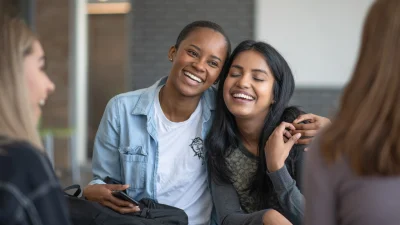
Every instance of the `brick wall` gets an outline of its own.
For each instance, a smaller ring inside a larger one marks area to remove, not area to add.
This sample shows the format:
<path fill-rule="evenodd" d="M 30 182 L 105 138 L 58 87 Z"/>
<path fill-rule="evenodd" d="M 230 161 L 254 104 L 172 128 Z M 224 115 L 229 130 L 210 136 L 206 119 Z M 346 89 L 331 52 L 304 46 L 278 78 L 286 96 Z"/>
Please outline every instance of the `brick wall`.
<path fill-rule="evenodd" d="M 94 138 L 107 103 L 113 96 L 126 91 L 127 86 L 125 81 L 128 50 L 127 45 L 127 15 L 119 14 L 114 15 L 89 15 L 89 67 L 88 71 L 89 75 L 89 85 L 88 118 L 89 122 L 88 133 L 88 149 L 89 155 L 91 158 Z"/>
<path fill-rule="evenodd" d="M 35 24 L 36 32 L 39 36 L 40 41 L 44 49 L 47 59 L 47 74 L 56 86 L 56 90 L 48 99 L 43 111 L 41 128 L 67 128 L 69 125 L 69 110 L 68 106 L 69 102 L 69 50 L 70 46 L 69 41 L 69 15 L 70 1 L 36 0 Z M 68 138 L 57 138 L 54 141 L 55 154 L 54 156 L 56 168 L 69 168 L 68 142 Z"/>
<path fill-rule="evenodd" d="M 88 147 L 89 157 L 91 157 L 92 147 L 92 143 L 107 102 L 115 95 L 126 91 L 125 79 L 128 50 L 127 46 L 126 15 L 89 15 L 88 22 L 89 41 L 88 82 L 89 97 L 88 102 Z M 69 78 L 70 31 L 70 1 L 37 0 L 36 25 L 36 31 L 45 50 L 48 61 L 47 73 L 56 86 L 56 90 L 50 97 L 44 109 L 42 127 L 45 128 L 69 128 L 69 91 L 70 87 Z M 60 167 L 68 167 L 68 143 L 66 138 L 55 138 L 55 163 Z"/>
<path fill-rule="evenodd" d="M 21 8 L 21 3 L 20 1 L 12 0 L 0 0 L 0 16 L 7 15 L 5 16 L 15 17 L 20 16 L 18 17 L 23 17 L 22 11 Z M 4 19 L 2 18 L 0 18 L 0 19 Z M 1 22 L 3 22 L 2 20 Z"/>
<path fill-rule="evenodd" d="M 52 95 L 51 95 L 46 104 L 43 115 L 43 127 L 68 127 L 68 120 L 69 74 L 69 31 L 69 1 L 36 0 L 36 31 L 43 47 L 47 58 L 47 72 L 49 77 L 56 84 L 56 92 Z"/>
<path fill-rule="evenodd" d="M 174 44 L 179 33 L 184 26 L 189 23 L 196 20 L 210 20 L 215 22 L 222 26 L 231 39 L 233 46 L 237 45 L 241 40 L 253 38 L 253 23 L 254 1 L 232 0 L 178 0 L 170 1 L 148 0 L 144 1 L 140 0 L 132 0 L 133 20 L 131 32 L 132 39 L 131 43 L 132 55 L 130 65 L 130 70 L 132 89 L 138 89 L 148 87 L 161 77 L 168 75 L 170 68 L 170 64 L 167 57 L 169 48 Z"/>

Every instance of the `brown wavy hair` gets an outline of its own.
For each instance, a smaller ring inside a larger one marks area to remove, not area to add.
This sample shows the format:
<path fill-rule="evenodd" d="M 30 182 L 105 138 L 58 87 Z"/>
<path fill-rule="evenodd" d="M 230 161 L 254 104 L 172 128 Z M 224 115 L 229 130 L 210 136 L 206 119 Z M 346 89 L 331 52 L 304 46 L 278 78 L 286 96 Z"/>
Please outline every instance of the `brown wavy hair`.
<path fill-rule="evenodd" d="M 352 77 L 344 91 L 336 118 L 321 138 L 321 148 L 324 159 L 329 163 L 334 163 L 338 158 L 343 156 L 348 160 L 353 171 L 357 174 L 363 176 L 372 176 L 376 175 L 387 176 L 400 175 L 400 54 L 400 0 L 377 0 L 371 7 L 366 18 L 362 35 L 362 40 L 359 57 Z"/>

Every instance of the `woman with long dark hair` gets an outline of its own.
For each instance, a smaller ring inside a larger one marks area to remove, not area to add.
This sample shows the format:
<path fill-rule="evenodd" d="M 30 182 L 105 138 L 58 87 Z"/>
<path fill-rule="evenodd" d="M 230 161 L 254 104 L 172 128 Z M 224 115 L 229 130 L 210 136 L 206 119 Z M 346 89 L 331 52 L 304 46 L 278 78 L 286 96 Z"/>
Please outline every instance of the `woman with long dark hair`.
<path fill-rule="evenodd" d="M 222 73 L 218 92 L 216 113 L 214 122 L 205 144 L 208 153 L 208 164 L 212 179 L 211 189 L 218 219 L 221 224 L 268 224 L 272 214 L 278 215 L 278 224 L 289 224 L 289 221 L 298 225 L 303 218 L 304 200 L 299 188 L 300 170 L 303 152 L 305 146 L 296 144 L 301 136 L 299 130 L 302 125 L 292 123 L 299 115 L 303 114 L 297 107 L 288 107 L 289 101 L 294 91 L 295 85 L 291 70 L 283 57 L 270 44 L 248 40 L 241 43 L 237 46 Z M 319 125 L 326 124 L 329 120 L 318 116 Z"/>

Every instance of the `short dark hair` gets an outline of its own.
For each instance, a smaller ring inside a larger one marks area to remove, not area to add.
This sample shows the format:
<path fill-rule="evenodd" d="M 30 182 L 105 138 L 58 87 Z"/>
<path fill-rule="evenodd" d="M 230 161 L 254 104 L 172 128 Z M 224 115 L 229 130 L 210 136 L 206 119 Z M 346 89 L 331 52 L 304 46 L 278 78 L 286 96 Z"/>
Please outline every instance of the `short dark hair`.
<path fill-rule="evenodd" d="M 227 54 L 226 59 L 227 61 L 231 52 L 231 44 L 229 39 L 225 32 L 220 25 L 210 21 L 200 20 L 202 21 L 195 21 L 185 26 L 181 31 L 178 36 L 175 44 L 175 48 L 178 49 L 182 41 L 185 40 L 190 33 L 199 28 L 208 28 L 213 30 L 223 35 L 225 39 L 227 46 Z"/>

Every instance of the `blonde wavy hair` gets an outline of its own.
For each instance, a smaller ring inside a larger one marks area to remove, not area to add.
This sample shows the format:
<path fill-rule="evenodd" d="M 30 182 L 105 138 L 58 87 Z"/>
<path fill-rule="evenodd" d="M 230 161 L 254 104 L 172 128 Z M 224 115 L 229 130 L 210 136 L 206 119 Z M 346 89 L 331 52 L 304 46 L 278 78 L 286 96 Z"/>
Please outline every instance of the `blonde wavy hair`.
<path fill-rule="evenodd" d="M 321 138 L 321 147 L 324 158 L 329 163 L 334 163 L 341 155 L 348 159 L 351 167 L 356 174 L 363 176 L 387 176 L 400 175 L 400 52 L 400 0 L 376 0 L 370 9 L 364 24 L 360 54 L 352 78 L 344 91 L 338 113 L 332 124 Z"/>
<path fill-rule="evenodd" d="M 39 136 L 31 106 L 28 96 L 28 91 L 23 69 L 24 62 L 24 58 L 32 52 L 33 43 L 38 40 L 36 35 L 19 19 L 13 19 L 2 17 L 0 23 L 0 110 L 0 135 L 11 139 L 28 141 L 40 150 L 44 150 Z"/>

